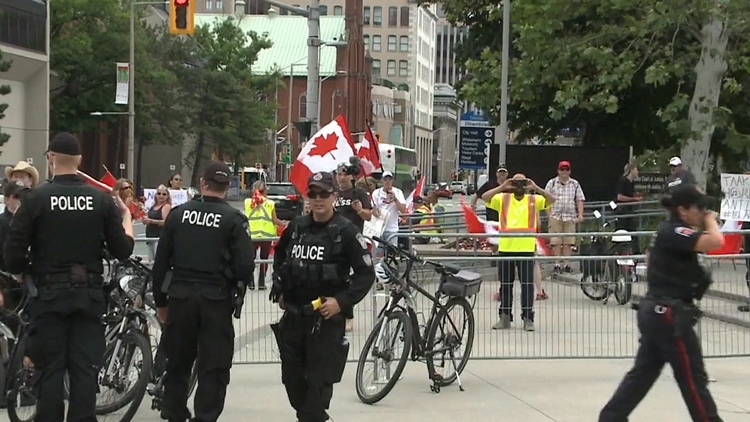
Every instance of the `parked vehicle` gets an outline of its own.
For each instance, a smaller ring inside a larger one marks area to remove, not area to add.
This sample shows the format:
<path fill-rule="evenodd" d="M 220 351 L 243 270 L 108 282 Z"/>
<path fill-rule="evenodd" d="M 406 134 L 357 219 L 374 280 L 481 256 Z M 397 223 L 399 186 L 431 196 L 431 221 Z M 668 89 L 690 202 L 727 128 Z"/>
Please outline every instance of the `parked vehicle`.
<path fill-rule="evenodd" d="M 440 183 L 436 189 L 436 193 L 438 197 L 448 198 L 452 198 L 454 193 L 450 188 L 448 184 L 446 183 Z"/>
<path fill-rule="evenodd" d="M 468 186 L 466 182 L 462 181 L 452 181 L 450 184 L 450 188 L 454 193 L 458 193 L 466 195 L 468 194 Z"/>
<path fill-rule="evenodd" d="M 632 239 L 627 230 L 617 228 L 611 236 L 592 236 L 590 245 L 582 255 L 597 256 L 623 256 L 622 258 L 605 260 L 588 260 L 582 262 L 583 275 L 581 281 L 581 288 L 585 296 L 593 300 L 601 300 L 606 305 L 610 296 L 614 295 L 618 304 L 623 305 L 630 301 L 632 294 L 632 283 L 636 281 L 636 266 L 635 261 L 627 256 L 632 255 Z M 594 211 L 594 215 L 598 220 L 602 221 L 601 230 L 605 230 L 617 221 L 617 217 L 608 220 L 598 211 Z M 613 201 L 610 206 L 613 210 L 617 207 Z"/>
<path fill-rule="evenodd" d="M 304 206 L 304 202 L 303 198 L 291 183 L 287 182 L 266 182 L 267 192 L 267 197 L 275 202 L 276 213 L 278 218 L 282 220 L 291 220 L 303 214 Z"/>

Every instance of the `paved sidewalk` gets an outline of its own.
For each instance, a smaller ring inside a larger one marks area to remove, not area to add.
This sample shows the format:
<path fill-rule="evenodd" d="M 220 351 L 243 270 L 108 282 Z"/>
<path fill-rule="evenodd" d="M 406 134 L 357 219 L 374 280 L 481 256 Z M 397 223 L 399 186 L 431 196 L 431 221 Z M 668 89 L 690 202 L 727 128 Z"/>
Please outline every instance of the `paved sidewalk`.
<path fill-rule="evenodd" d="M 336 386 L 331 413 L 336 422 L 402 421 L 407 422 L 454 422 L 458 420 L 477 422 L 595 422 L 599 411 L 611 395 L 622 377 L 632 364 L 632 359 L 615 360 L 586 360 L 470 361 L 463 378 L 466 392 L 460 392 L 457 387 L 444 387 L 440 394 L 431 394 L 424 364 L 409 362 L 403 377 L 390 395 L 376 405 L 368 406 L 359 401 L 354 390 L 355 364 L 349 364 L 343 382 Z M 233 369 L 225 411 L 220 420 L 224 422 L 291 422 L 295 419 L 280 381 L 279 365 L 236 365 Z M 713 359 L 707 362 L 708 372 L 718 381 L 710 385 L 724 422 L 745 422 L 750 420 L 750 358 Z M 633 414 L 631 422 L 684 422 L 690 419 L 670 370 L 666 368 L 655 387 Z M 159 422 L 158 414 L 150 410 L 150 399 L 146 397 L 134 422 Z"/>

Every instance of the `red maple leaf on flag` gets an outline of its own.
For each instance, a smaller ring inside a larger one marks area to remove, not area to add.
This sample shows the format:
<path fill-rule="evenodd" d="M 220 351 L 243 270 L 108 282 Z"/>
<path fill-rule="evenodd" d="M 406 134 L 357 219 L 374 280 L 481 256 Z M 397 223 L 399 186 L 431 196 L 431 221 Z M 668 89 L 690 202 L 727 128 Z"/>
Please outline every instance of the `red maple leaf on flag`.
<path fill-rule="evenodd" d="M 316 137 L 313 141 L 313 148 L 309 151 L 308 156 L 318 156 L 322 157 L 326 154 L 328 154 L 337 149 L 339 139 L 335 133 L 333 133 L 323 136 L 323 135 Z"/>

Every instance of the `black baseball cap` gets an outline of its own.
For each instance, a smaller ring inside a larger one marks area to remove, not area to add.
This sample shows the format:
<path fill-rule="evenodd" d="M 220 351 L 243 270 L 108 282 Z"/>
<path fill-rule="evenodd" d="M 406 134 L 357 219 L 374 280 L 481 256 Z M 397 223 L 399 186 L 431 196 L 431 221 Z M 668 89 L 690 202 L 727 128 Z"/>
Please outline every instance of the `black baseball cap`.
<path fill-rule="evenodd" d="M 25 193 L 31 189 L 21 183 L 10 181 L 4 186 L 3 193 L 5 197 L 21 196 Z"/>
<path fill-rule="evenodd" d="M 308 188 L 315 186 L 330 192 L 334 191 L 334 181 L 332 173 L 328 172 L 317 172 L 310 176 L 308 180 Z"/>
<path fill-rule="evenodd" d="M 204 170 L 202 178 L 206 181 L 212 181 L 216 183 L 223 184 L 229 184 L 231 171 L 226 163 L 216 160 L 212 160 L 206 164 Z"/>
<path fill-rule="evenodd" d="M 662 203 L 667 202 L 668 206 L 673 208 L 680 207 L 689 208 L 696 205 L 699 209 L 706 209 L 711 204 L 712 198 L 704 194 L 697 189 L 695 185 L 687 185 L 679 185 L 673 188 L 670 193 L 669 196 L 662 199 Z"/>
<path fill-rule="evenodd" d="M 68 132 L 62 132 L 55 135 L 51 140 L 48 147 L 47 152 L 75 156 L 81 155 L 81 148 L 78 139 Z"/>
<path fill-rule="evenodd" d="M 504 163 L 500 163 L 496 171 L 496 173 L 499 172 L 508 172 L 506 165 Z"/>

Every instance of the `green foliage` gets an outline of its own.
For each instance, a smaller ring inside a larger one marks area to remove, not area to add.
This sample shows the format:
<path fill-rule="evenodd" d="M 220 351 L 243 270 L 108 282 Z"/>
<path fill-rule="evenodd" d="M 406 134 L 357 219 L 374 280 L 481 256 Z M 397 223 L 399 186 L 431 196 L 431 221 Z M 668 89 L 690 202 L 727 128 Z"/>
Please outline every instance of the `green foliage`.
<path fill-rule="evenodd" d="M 11 69 L 12 62 L 7 60 L 3 60 L 2 54 L 0 51 L 0 73 L 6 72 Z M 0 85 L 0 96 L 4 96 L 11 93 L 11 88 L 8 84 Z M 5 117 L 5 112 L 10 105 L 6 103 L 0 103 L 0 121 Z M 0 146 L 4 145 L 10 138 L 10 135 L 6 133 L 0 132 Z"/>
<path fill-rule="evenodd" d="M 585 129 L 584 144 L 634 145 L 636 152 L 669 147 L 690 136 L 687 111 L 695 84 L 694 67 L 701 53 L 700 30 L 707 16 L 720 12 L 710 7 L 716 3 L 699 0 L 637 0 L 513 0 L 511 9 L 512 49 L 510 68 L 510 92 L 509 119 L 511 128 L 520 132 L 521 138 L 535 136 L 551 140 L 564 127 L 580 127 Z M 495 1 L 445 0 L 442 4 L 453 22 L 471 25 L 467 40 L 459 49 L 458 57 L 465 65 L 468 75 L 460 85 L 461 96 L 488 111 L 495 122 L 499 121 L 501 78 L 501 47 L 502 9 Z M 722 129 L 718 149 L 745 149 L 749 140 L 740 133 L 750 133 L 750 109 L 745 99 L 750 91 L 748 47 L 745 41 L 748 34 L 747 18 L 750 14 L 750 3 L 732 0 L 729 10 L 720 11 L 736 18 L 731 20 L 729 68 L 721 99 L 721 111 L 716 117 L 717 126 Z"/>

